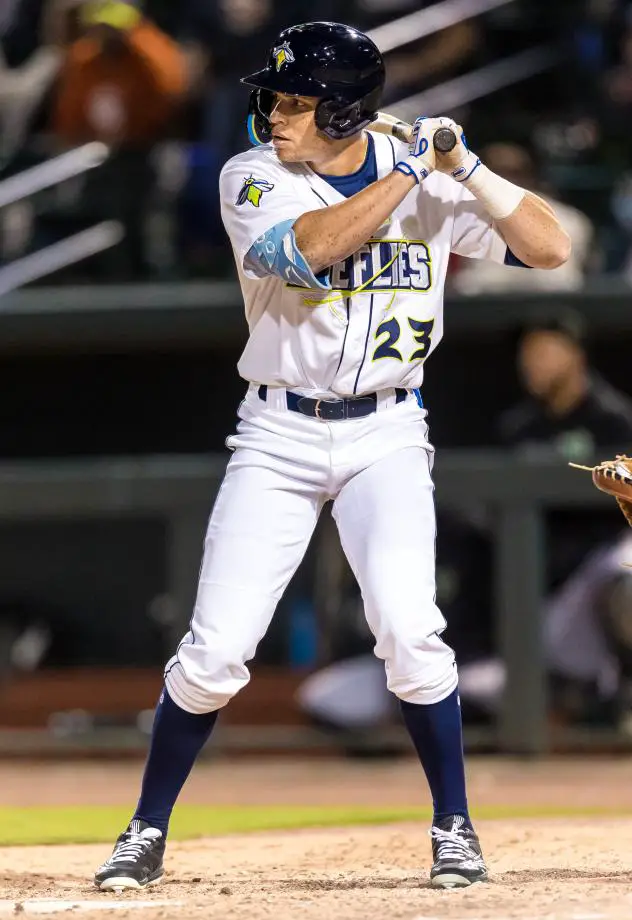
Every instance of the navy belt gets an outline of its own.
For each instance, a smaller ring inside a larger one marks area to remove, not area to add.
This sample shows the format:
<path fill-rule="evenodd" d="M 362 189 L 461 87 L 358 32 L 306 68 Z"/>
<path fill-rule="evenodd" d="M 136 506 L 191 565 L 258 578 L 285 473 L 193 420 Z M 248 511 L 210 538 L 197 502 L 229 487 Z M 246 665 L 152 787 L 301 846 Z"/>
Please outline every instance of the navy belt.
<path fill-rule="evenodd" d="M 298 412 L 304 415 L 327 421 L 334 421 L 366 417 L 377 410 L 377 393 L 372 393 L 357 397 L 351 397 L 338 399 L 310 398 L 290 391 L 286 391 L 287 410 Z M 407 398 L 409 390 L 396 387 L 396 403 L 401 403 Z M 267 401 L 267 385 L 261 385 L 258 389 L 259 399 Z M 421 397 L 418 390 L 414 390 L 418 403 L 422 406 Z"/>

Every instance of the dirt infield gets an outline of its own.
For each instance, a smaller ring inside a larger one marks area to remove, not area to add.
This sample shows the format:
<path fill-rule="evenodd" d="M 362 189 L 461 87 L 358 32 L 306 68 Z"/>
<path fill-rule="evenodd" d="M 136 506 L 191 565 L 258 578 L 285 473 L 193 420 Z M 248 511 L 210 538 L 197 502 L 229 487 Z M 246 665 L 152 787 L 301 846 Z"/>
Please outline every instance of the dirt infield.
<path fill-rule="evenodd" d="M 629 759 L 605 761 L 586 758 L 582 761 L 556 761 L 534 764 L 487 760 L 470 760 L 470 799 L 475 806 L 615 808 L 614 817 L 583 819 L 522 818 L 479 822 L 479 829 L 492 874 L 491 882 L 460 892 L 435 892 L 426 886 L 430 848 L 425 826 L 408 825 L 256 834 L 170 844 L 164 884 L 124 899 L 123 917 L 153 918 L 228 917 L 321 920 L 402 918 L 406 920 L 491 920 L 496 917 L 544 920 L 631 920 L 632 908 L 632 764 Z M 344 762 L 221 762 L 199 765 L 182 799 L 200 803 L 306 804 L 426 805 L 428 797 L 416 763 L 408 760 L 385 764 Z M 103 906 L 118 907 L 116 897 L 96 893 L 90 882 L 95 867 L 107 854 L 109 847 L 91 846 L 0 848 L 0 898 L 7 899 L 6 912 L 19 900 L 24 914 L 49 909 L 31 899 L 55 899 L 55 903 L 92 901 L 97 910 L 74 909 L 86 918 L 101 916 Z M 56 765 L 0 766 L 0 804 L 134 804 L 140 765 L 73 764 L 72 768 Z M 133 909 L 138 901 L 150 901 L 156 905 Z"/>

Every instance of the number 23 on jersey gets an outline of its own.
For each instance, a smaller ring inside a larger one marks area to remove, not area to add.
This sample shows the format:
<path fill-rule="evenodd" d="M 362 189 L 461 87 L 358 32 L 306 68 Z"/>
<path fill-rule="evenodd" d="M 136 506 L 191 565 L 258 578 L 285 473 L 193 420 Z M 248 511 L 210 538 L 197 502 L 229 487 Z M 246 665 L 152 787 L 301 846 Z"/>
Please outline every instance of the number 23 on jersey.
<path fill-rule="evenodd" d="M 376 330 L 375 337 L 376 342 L 381 339 L 373 353 L 373 361 L 386 358 L 394 359 L 401 362 L 406 361 L 410 363 L 425 359 L 430 349 L 434 319 L 424 320 L 419 320 L 409 317 L 408 322 L 412 336 L 412 347 L 407 347 L 408 355 L 404 350 L 403 343 L 399 342 L 403 332 L 399 320 L 393 317 L 380 323 Z"/>

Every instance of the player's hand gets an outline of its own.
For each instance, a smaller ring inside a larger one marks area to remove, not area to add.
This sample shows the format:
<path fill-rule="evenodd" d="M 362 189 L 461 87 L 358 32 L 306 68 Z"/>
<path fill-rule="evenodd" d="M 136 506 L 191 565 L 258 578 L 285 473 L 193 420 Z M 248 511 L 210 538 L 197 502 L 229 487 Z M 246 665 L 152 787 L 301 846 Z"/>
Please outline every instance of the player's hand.
<path fill-rule="evenodd" d="M 415 121 L 413 125 L 412 139 L 409 145 L 410 156 L 419 160 L 431 173 L 436 167 L 436 153 L 433 144 L 433 136 L 437 129 L 441 127 L 440 120 L 435 118 L 418 117 Z"/>
<path fill-rule="evenodd" d="M 469 150 L 462 127 L 446 116 L 432 120 L 441 123 L 438 127 L 450 128 L 455 134 L 457 142 L 454 148 L 447 153 L 435 152 L 435 159 L 437 171 L 447 174 L 458 181 L 462 181 L 470 175 L 473 170 L 480 162 L 475 154 Z"/>
<path fill-rule="evenodd" d="M 436 168 L 436 155 L 433 143 L 433 136 L 435 131 L 442 126 L 439 119 L 419 117 L 414 121 L 412 139 L 409 145 L 409 156 L 404 160 L 396 164 L 396 169 L 415 178 L 418 183 L 423 181 Z"/>
<path fill-rule="evenodd" d="M 405 160 L 396 165 L 396 169 L 413 176 L 421 183 L 435 169 L 457 178 L 456 173 L 460 176 L 462 168 L 468 165 L 472 157 L 476 162 L 476 158 L 467 148 L 462 128 L 451 119 L 447 117 L 428 118 L 423 116 L 416 119 L 413 126 L 412 138 L 409 146 L 410 154 Z M 434 135 L 440 128 L 451 128 L 457 137 L 457 145 L 448 153 L 437 152 L 434 147 Z"/>

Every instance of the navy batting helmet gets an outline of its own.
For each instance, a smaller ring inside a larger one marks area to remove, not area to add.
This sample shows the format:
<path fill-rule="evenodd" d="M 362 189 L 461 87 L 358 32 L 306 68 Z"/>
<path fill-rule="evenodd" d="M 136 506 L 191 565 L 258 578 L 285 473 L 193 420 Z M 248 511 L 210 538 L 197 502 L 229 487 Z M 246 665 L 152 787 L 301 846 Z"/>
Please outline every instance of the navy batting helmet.
<path fill-rule="evenodd" d="M 271 50 L 266 67 L 242 79 L 243 83 L 256 87 L 250 98 L 249 133 L 254 143 L 267 143 L 270 138 L 270 116 L 275 91 L 292 95 L 320 97 L 314 116 L 317 127 L 332 139 L 343 139 L 359 131 L 375 119 L 384 84 L 385 70 L 382 57 L 377 47 L 366 35 L 347 25 L 329 22 L 311 22 L 293 26 L 281 32 Z"/>

